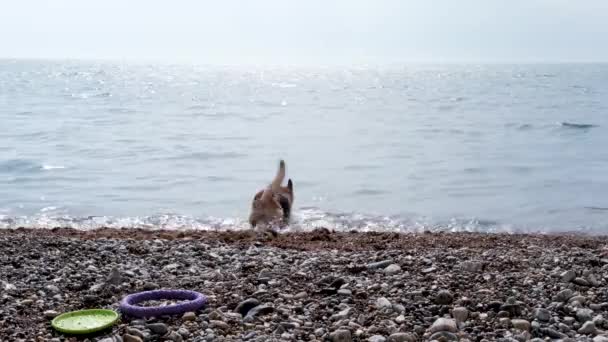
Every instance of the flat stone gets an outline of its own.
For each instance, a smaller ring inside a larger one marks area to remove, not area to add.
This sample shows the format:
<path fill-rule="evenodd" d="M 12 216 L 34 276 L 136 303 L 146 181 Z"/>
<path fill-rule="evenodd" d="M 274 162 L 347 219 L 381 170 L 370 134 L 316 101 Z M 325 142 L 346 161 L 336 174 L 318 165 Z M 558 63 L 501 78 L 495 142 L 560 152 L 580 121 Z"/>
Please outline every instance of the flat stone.
<path fill-rule="evenodd" d="M 212 328 L 217 328 L 223 330 L 228 330 L 230 327 L 228 323 L 222 321 L 216 320 L 210 320 L 209 322 L 209 326 Z"/>
<path fill-rule="evenodd" d="M 143 342 L 143 341 L 140 337 L 131 335 L 129 334 L 125 334 L 122 336 L 123 342 Z"/>
<path fill-rule="evenodd" d="M 367 263 L 367 268 L 371 270 L 378 269 L 383 269 L 392 264 L 393 262 L 393 260 L 389 259 L 390 260 L 385 260 L 368 264 Z"/>
<path fill-rule="evenodd" d="M 562 281 L 567 283 L 572 281 L 576 276 L 576 273 L 572 270 L 567 270 L 569 271 L 565 271 L 559 275 Z"/>
<path fill-rule="evenodd" d="M 453 333 L 458 331 L 457 325 L 455 320 L 454 319 L 442 318 L 438 318 L 431 326 L 429 329 L 429 333 L 433 333 L 441 331 L 453 332 Z"/>
<path fill-rule="evenodd" d="M 370 337 L 369 337 L 367 341 L 370 342 L 385 342 L 386 340 L 386 338 L 384 336 L 380 335 L 374 335 Z"/>
<path fill-rule="evenodd" d="M 582 328 L 578 329 L 578 333 L 583 334 L 595 334 L 597 330 L 595 325 L 593 321 L 587 321 L 580 327 Z"/>
<path fill-rule="evenodd" d="M 334 331 L 330 334 L 330 338 L 332 342 L 350 342 L 352 341 L 351 332 L 348 330 L 342 329 Z"/>
<path fill-rule="evenodd" d="M 430 338 L 431 341 L 458 341 L 459 339 L 457 335 L 453 333 L 445 331 L 440 331 L 431 335 Z"/>
<path fill-rule="evenodd" d="M 542 308 L 538 308 L 534 309 L 534 317 L 538 320 L 542 322 L 548 322 L 551 318 L 551 313 L 549 310 Z"/>
<path fill-rule="evenodd" d="M 43 315 L 48 319 L 52 319 L 58 316 L 60 314 L 57 311 L 53 310 L 47 310 L 43 312 Z"/>
<path fill-rule="evenodd" d="M 272 313 L 274 310 L 273 306 L 267 305 L 258 305 L 250 310 L 245 317 L 245 320 L 250 321 L 252 321 L 255 317 L 265 315 Z"/>
<path fill-rule="evenodd" d="M 234 311 L 240 313 L 243 317 L 246 316 L 249 311 L 260 304 L 259 300 L 258 300 L 254 298 L 249 298 L 239 303 Z"/>
<path fill-rule="evenodd" d="M 168 327 L 166 324 L 162 323 L 150 323 L 152 324 L 147 324 L 145 327 L 151 331 L 153 333 L 157 335 L 165 335 L 168 331 Z"/>
<path fill-rule="evenodd" d="M 389 300 L 384 297 L 381 297 L 376 300 L 376 307 L 380 310 L 389 309 L 387 308 L 392 308 L 392 306 Z"/>
<path fill-rule="evenodd" d="M 388 337 L 387 342 L 416 342 L 416 337 L 409 333 L 395 333 L 393 334 L 392 334 Z"/>
<path fill-rule="evenodd" d="M 573 283 L 578 285 L 581 286 L 590 286 L 590 283 L 585 279 L 581 277 L 577 277 L 572 280 Z"/>
<path fill-rule="evenodd" d="M 426 268 L 422 270 L 421 269 L 421 273 L 426 274 L 431 273 L 437 270 L 437 268 L 435 267 L 428 267 L 430 268 Z"/>
<path fill-rule="evenodd" d="M 513 328 L 524 331 L 529 331 L 531 325 L 529 321 L 522 319 L 511 319 L 511 324 L 513 327 Z"/>
<path fill-rule="evenodd" d="M 392 264 L 388 266 L 384 269 L 384 272 L 387 274 L 395 274 L 401 271 L 401 267 L 397 264 Z"/>
<path fill-rule="evenodd" d="M 566 302 L 575 295 L 573 291 L 570 289 L 565 289 L 561 291 L 554 297 L 554 299 L 555 301 L 564 303 Z"/>
<path fill-rule="evenodd" d="M 337 291 L 337 294 L 343 296 L 352 296 L 352 291 L 348 289 L 341 289 Z"/>
<path fill-rule="evenodd" d="M 182 319 L 182 320 L 187 321 L 195 321 L 196 319 L 196 314 L 193 312 L 187 312 L 183 314 Z"/>

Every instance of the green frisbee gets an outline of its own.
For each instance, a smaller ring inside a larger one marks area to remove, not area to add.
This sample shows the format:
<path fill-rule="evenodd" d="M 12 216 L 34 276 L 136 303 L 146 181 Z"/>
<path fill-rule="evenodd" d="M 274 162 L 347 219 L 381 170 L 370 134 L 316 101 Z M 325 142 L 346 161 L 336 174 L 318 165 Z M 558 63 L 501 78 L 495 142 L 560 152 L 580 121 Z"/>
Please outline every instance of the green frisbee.
<path fill-rule="evenodd" d="M 64 333 L 73 334 L 87 334 L 106 329 L 113 325 L 118 319 L 118 313 L 112 310 L 100 309 L 89 309 L 69 312 L 62 314 L 52 320 L 51 325 L 57 330 Z"/>

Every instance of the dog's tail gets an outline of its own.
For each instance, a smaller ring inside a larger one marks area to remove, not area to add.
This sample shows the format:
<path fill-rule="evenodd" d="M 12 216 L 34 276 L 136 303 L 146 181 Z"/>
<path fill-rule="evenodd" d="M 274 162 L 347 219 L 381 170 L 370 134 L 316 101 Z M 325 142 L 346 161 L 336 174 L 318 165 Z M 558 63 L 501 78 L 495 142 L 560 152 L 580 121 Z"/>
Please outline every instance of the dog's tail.
<path fill-rule="evenodd" d="M 285 177 L 285 172 L 286 174 L 285 167 L 286 169 L 284 160 L 281 160 L 280 163 L 279 168 L 276 175 L 271 184 L 271 189 L 274 191 L 280 190 L 279 189 Z"/>

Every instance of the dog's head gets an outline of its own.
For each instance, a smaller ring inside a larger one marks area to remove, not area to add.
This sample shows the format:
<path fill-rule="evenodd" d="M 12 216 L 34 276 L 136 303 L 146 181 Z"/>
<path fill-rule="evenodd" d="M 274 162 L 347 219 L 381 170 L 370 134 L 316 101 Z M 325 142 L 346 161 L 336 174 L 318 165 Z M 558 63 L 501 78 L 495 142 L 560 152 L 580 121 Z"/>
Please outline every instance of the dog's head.
<path fill-rule="evenodd" d="M 253 198 L 249 220 L 250 224 L 254 227 L 259 224 L 263 224 L 286 223 L 289 219 L 294 196 L 293 195 L 293 184 L 290 178 L 286 187 L 280 186 L 285 176 L 285 163 L 281 161 L 277 174 L 271 184 L 265 189 L 258 192 Z"/>

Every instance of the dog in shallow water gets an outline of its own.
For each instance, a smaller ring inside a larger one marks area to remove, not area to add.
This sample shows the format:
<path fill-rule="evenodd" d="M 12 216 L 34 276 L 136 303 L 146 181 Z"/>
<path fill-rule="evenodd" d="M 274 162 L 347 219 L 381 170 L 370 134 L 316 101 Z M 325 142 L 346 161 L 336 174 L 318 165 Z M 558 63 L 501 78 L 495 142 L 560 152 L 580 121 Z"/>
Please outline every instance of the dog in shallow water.
<path fill-rule="evenodd" d="M 259 225 L 276 225 L 283 226 L 289 223 L 294 198 L 293 183 L 291 179 L 288 180 L 286 187 L 282 186 L 286 171 L 285 162 L 281 160 L 277 173 L 271 183 L 264 189 L 256 193 L 253 199 L 249 218 L 249 222 L 253 228 Z"/>

